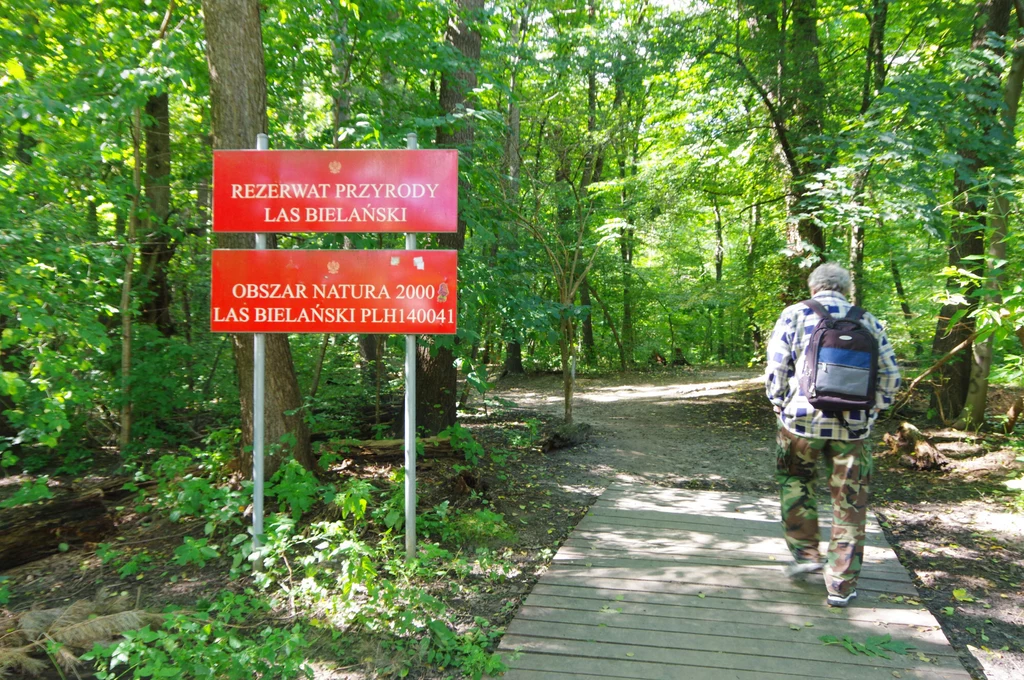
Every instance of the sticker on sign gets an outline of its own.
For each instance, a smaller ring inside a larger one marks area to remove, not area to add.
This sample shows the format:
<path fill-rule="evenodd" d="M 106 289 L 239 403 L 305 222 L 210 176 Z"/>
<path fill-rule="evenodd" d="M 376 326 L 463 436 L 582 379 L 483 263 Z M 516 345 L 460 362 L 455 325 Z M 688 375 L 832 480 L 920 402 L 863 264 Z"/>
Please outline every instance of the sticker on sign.
<path fill-rule="evenodd" d="M 211 330 L 215 332 L 256 333 L 345 333 L 452 334 L 456 332 L 457 312 L 457 252 L 444 250 L 305 251 L 301 250 L 214 250 L 212 263 Z"/>

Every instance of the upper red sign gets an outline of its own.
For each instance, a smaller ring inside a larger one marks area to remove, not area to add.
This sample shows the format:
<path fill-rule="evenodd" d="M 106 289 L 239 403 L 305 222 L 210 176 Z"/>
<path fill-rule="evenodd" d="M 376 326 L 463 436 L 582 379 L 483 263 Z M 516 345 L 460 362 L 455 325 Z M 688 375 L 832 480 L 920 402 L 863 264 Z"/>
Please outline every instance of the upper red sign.
<path fill-rule="evenodd" d="M 223 150 L 214 152 L 213 177 L 213 231 L 218 232 L 457 232 L 458 155 L 456 150 Z"/>
<path fill-rule="evenodd" d="M 457 252 L 446 250 L 213 250 L 211 297 L 211 330 L 215 332 L 249 333 L 355 333 L 452 334 L 456 332 L 457 312 Z"/>

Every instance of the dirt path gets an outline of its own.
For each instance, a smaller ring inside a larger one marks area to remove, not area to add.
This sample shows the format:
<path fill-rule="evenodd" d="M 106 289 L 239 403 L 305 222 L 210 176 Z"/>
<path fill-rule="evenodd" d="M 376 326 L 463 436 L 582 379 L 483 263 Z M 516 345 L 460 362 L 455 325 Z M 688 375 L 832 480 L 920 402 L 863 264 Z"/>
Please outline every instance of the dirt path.
<path fill-rule="evenodd" d="M 592 474 L 608 479 L 641 480 L 665 485 L 744 489 L 771 489 L 774 464 L 772 453 L 775 419 L 764 396 L 761 370 L 709 369 L 578 379 L 574 408 L 575 420 L 593 425 L 594 435 L 587 446 L 587 458 Z M 560 417 L 563 411 L 560 376 L 548 376 L 503 384 L 498 396 L 514 401 L 520 408 Z"/>

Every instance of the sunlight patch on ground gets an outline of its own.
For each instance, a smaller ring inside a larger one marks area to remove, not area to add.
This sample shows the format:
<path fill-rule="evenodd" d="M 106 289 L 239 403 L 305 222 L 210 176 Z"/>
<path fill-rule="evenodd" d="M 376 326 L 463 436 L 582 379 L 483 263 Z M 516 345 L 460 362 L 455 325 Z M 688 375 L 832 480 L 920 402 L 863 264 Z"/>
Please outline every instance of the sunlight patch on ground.
<path fill-rule="evenodd" d="M 748 379 L 707 383 L 630 386 L 614 386 L 592 389 L 576 394 L 578 399 L 595 402 L 611 402 L 631 400 L 670 399 L 683 399 L 714 396 L 733 393 L 761 384 L 762 377 Z"/>

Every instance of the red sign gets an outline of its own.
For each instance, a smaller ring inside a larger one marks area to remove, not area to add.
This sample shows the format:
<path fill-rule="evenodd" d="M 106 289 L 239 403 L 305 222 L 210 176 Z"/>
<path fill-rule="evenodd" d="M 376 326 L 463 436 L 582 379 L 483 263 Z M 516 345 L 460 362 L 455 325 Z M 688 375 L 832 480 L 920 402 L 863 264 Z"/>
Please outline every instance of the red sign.
<path fill-rule="evenodd" d="M 232 150 L 214 152 L 213 177 L 213 231 L 218 232 L 456 232 L 457 225 L 458 153 L 454 150 Z"/>
<path fill-rule="evenodd" d="M 453 334 L 456 330 L 457 308 L 457 251 L 441 250 L 214 250 L 212 265 L 211 330 L 215 332 L 248 333 L 342 333 Z"/>

